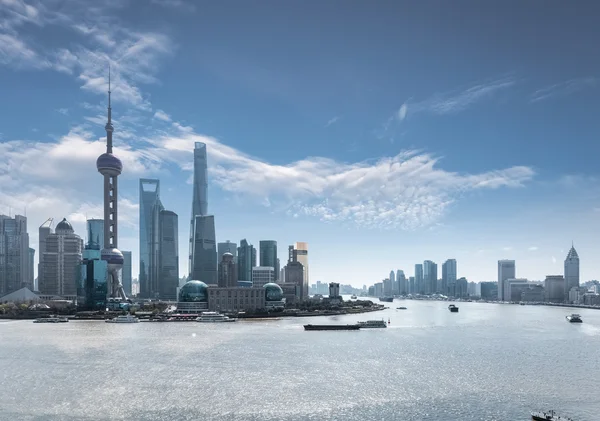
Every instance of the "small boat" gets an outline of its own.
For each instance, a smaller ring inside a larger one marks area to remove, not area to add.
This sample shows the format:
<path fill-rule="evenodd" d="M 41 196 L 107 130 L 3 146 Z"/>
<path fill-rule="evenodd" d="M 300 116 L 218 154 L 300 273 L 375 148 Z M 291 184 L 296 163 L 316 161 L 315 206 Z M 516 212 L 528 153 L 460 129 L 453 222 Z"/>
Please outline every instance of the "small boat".
<path fill-rule="evenodd" d="M 407 308 L 408 307 L 400 306 L 402 307 L 398 307 L 397 310 L 406 310 Z"/>
<path fill-rule="evenodd" d="M 197 322 L 210 323 L 234 322 L 237 320 L 224 315 L 217 312 L 203 312 L 196 320 Z"/>
<path fill-rule="evenodd" d="M 66 317 L 51 316 L 43 318 L 38 318 L 33 321 L 33 323 L 64 323 L 69 321 L 70 320 Z"/>
<path fill-rule="evenodd" d="M 361 329 L 359 324 L 349 325 L 318 325 L 306 324 L 308 325 L 304 325 L 304 329 L 308 331 L 320 331 L 341 330 L 357 330 Z"/>
<path fill-rule="evenodd" d="M 120 315 L 115 318 L 105 320 L 106 323 L 139 323 L 139 319 L 131 314 L 126 314 L 128 315 Z"/>
<path fill-rule="evenodd" d="M 370 320 L 366 321 L 360 321 L 356 324 L 358 324 L 360 328 L 387 328 L 387 326 L 384 320 Z"/>
<path fill-rule="evenodd" d="M 582 323 L 582 320 L 580 315 L 574 313 L 566 317 L 566 319 L 571 323 Z"/>
<path fill-rule="evenodd" d="M 450 311 L 451 312 L 459 312 L 459 308 L 453 304 L 452 304 L 448 306 L 448 308 Z"/>
<path fill-rule="evenodd" d="M 355 295 L 353 295 L 349 298 L 353 299 L 357 299 L 357 296 Z"/>
<path fill-rule="evenodd" d="M 547 412 L 532 412 L 531 415 L 531 420 L 534 421 L 574 421 L 570 418 L 566 417 L 557 416 L 553 410 L 551 410 Z"/>
<path fill-rule="evenodd" d="M 393 297 L 389 296 L 384 296 L 386 297 L 380 297 L 379 300 L 383 302 L 393 302 Z"/>

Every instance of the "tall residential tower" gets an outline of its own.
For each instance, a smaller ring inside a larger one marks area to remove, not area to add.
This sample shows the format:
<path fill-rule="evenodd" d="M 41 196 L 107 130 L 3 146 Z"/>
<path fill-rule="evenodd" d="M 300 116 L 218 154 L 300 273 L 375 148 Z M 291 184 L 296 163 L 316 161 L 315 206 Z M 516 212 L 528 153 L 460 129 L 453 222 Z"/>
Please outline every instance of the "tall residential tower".
<path fill-rule="evenodd" d="M 507 279 L 516 279 L 515 260 L 498 260 L 498 301 L 509 301 L 511 297 L 505 297 L 505 284 Z"/>

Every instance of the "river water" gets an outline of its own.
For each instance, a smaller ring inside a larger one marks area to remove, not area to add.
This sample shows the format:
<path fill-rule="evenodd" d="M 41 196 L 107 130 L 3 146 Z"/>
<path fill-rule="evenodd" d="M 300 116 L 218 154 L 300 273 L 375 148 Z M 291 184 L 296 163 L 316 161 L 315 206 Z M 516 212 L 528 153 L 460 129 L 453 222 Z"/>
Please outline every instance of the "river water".
<path fill-rule="evenodd" d="M 291 420 L 404 420 L 409 421 L 528 420 L 530 410 L 554 409 L 578 421 L 600 420 L 599 384 L 600 374 L 600 310 L 579 310 L 585 323 L 572 325 L 564 319 L 573 309 L 535 306 L 460 303 L 460 313 L 450 313 L 444 302 L 395 300 L 386 311 L 363 315 L 252 321 L 223 324 L 169 323 L 108 324 L 96 321 L 73 321 L 63 324 L 34 324 L 30 321 L 0 321 L 0 420 L 38 421 L 73 420 Z M 383 317 L 391 322 L 388 329 L 330 332 L 305 332 L 302 323 L 346 323 Z M 400 305 L 408 306 L 408 310 L 395 310 Z"/>

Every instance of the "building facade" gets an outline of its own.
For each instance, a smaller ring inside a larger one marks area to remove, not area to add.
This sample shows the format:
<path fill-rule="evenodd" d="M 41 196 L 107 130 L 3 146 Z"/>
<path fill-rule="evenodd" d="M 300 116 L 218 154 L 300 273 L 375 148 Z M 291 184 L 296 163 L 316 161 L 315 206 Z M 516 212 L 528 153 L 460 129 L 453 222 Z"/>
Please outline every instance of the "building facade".
<path fill-rule="evenodd" d="M 219 274 L 218 285 L 221 288 L 226 288 L 237 287 L 238 283 L 237 266 L 233 254 L 227 252 L 223 254 L 223 255 L 219 265 L 218 276 Z"/>
<path fill-rule="evenodd" d="M 561 275 L 547 275 L 544 282 L 545 294 L 545 301 L 555 303 L 560 303 L 564 302 L 565 298 L 565 278 Z"/>
<path fill-rule="evenodd" d="M 577 288 L 580 286 L 579 271 L 580 263 L 578 255 L 576 251 L 572 245 L 564 262 L 564 278 L 565 282 L 564 289 L 564 295 L 566 300 L 569 300 L 569 294 L 572 288 Z"/>
<path fill-rule="evenodd" d="M 308 249 L 308 243 L 304 242 L 296 242 L 294 248 L 294 253 L 297 261 L 303 265 L 304 270 L 303 277 L 304 275 L 302 291 L 306 291 L 306 297 L 308 297 L 308 293 L 310 281 L 309 272 Z"/>
<path fill-rule="evenodd" d="M 35 249 L 34 249 L 30 247 L 29 249 L 28 262 L 28 270 L 29 278 L 28 283 L 29 287 L 28 288 L 32 290 L 36 290 L 36 288 L 34 276 L 34 269 L 35 253 Z"/>
<path fill-rule="evenodd" d="M 423 265 L 421 264 L 416 264 L 415 267 L 415 293 L 418 294 L 423 294 L 424 292 L 423 277 Z"/>
<path fill-rule="evenodd" d="M 225 242 L 219 242 L 217 246 L 218 254 L 218 262 L 221 262 L 224 253 L 228 253 L 232 254 L 235 263 L 237 264 L 237 244 L 228 240 Z"/>
<path fill-rule="evenodd" d="M 124 260 L 122 272 L 122 282 L 125 293 L 128 297 L 132 295 L 132 251 L 122 251 Z"/>
<path fill-rule="evenodd" d="M 157 179 L 139 179 L 139 239 L 140 243 L 139 247 L 140 253 L 139 270 L 140 296 L 146 298 L 156 298 L 158 295 L 158 267 L 159 245 L 159 212 L 164 209 L 160 199 L 160 181 Z"/>
<path fill-rule="evenodd" d="M 279 260 L 277 257 L 277 241 L 271 240 L 261 240 L 259 243 L 259 250 L 260 256 L 259 261 L 259 265 L 265 267 L 273 267 L 275 271 L 275 280 L 279 280 L 279 275 L 280 269 L 279 264 Z"/>
<path fill-rule="evenodd" d="M 56 227 L 55 232 L 47 236 L 46 241 L 46 249 L 43 259 L 43 277 L 40 281 L 39 289 L 41 294 L 47 295 L 66 296 L 76 297 L 78 293 L 78 277 L 82 258 L 83 242 L 80 236 L 75 233 L 70 223 L 64 218 Z"/>
<path fill-rule="evenodd" d="M 505 284 L 506 279 L 515 279 L 516 273 L 515 264 L 515 260 L 498 260 L 498 301 L 508 301 L 505 296 L 505 290 L 506 292 Z"/>
<path fill-rule="evenodd" d="M 522 292 L 531 285 L 527 279 L 522 278 L 520 279 L 510 278 L 505 280 L 503 285 L 504 289 L 503 298 L 504 296 L 504 301 L 513 302 L 520 302 L 521 300 Z"/>
<path fill-rule="evenodd" d="M 480 294 L 482 299 L 485 300 L 497 300 L 498 298 L 498 283 L 496 282 L 481 282 L 480 285 Z"/>
<path fill-rule="evenodd" d="M 299 300 L 303 300 L 308 299 L 309 295 L 308 289 L 305 289 L 304 279 L 304 267 L 300 262 L 296 261 L 291 261 L 287 263 L 285 273 L 285 284 L 294 284 L 297 286 L 299 294 Z"/>
<path fill-rule="evenodd" d="M 190 257 L 191 265 L 190 275 L 192 279 L 199 279 L 209 285 L 217 285 L 218 281 L 217 266 L 217 252 L 216 245 L 214 216 L 209 215 L 197 216 L 194 219 L 194 235 Z"/>
<path fill-rule="evenodd" d="M 253 245 L 248 243 L 246 239 L 240 240 L 240 246 L 238 249 L 238 280 L 248 281 L 252 281 L 252 268 L 256 266 L 256 250 Z"/>
<path fill-rule="evenodd" d="M 83 250 L 81 264 L 79 268 L 77 298 L 77 306 L 79 310 L 94 311 L 104 311 L 107 306 L 107 299 L 108 287 L 107 283 L 108 273 L 108 267 L 107 262 L 101 259 L 101 252 L 95 244 L 90 246 L 89 242 Z"/>
<path fill-rule="evenodd" d="M 240 287 L 230 287 L 226 288 L 214 287 L 208 287 L 208 305 L 210 311 L 227 312 L 252 311 L 260 310 L 265 308 L 266 298 L 264 287 L 257 288 L 257 287 L 248 288 Z"/>
<path fill-rule="evenodd" d="M 253 287 L 262 287 L 268 283 L 273 283 L 275 280 L 275 271 L 273 267 L 260 266 L 252 267 L 252 277 Z"/>
<path fill-rule="evenodd" d="M 429 295 L 437 292 L 437 264 L 430 260 L 426 260 L 423 264 L 423 278 L 425 294 Z"/>
<path fill-rule="evenodd" d="M 177 290 L 179 283 L 179 258 L 178 247 L 179 243 L 178 236 L 178 216 L 175 212 L 167 210 L 161 210 L 159 217 L 159 234 L 158 277 L 158 289 L 160 298 L 170 300 L 175 300 L 177 296 Z"/>
<path fill-rule="evenodd" d="M 13 292 L 23 287 L 27 287 L 32 290 L 34 286 L 29 284 L 30 280 L 29 270 L 30 266 L 29 259 L 29 237 L 27 231 L 27 218 L 16 214 L 13 218 L 5 215 L 0 215 L 0 296 Z"/>
<path fill-rule="evenodd" d="M 39 284 L 41 279 L 43 279 L 43 255 L 46 249 L 46 240 L 47 236 L 51 234 L 52 230 L 51 225 L 53 220 L 54 219 L 50 218 L 42 224 L 39 228 L 38 233 L 38 280 L 36 287 L 36 291 L 39 291 Z"/>
<path fill-rule="evenodd" d="M 452 296 L 456 296 L 455 294 L 457 275 L 457 264 L 455 259 L 447 259 L 442 265 L 442 284 L 441 293 L 445 295 Z"/>

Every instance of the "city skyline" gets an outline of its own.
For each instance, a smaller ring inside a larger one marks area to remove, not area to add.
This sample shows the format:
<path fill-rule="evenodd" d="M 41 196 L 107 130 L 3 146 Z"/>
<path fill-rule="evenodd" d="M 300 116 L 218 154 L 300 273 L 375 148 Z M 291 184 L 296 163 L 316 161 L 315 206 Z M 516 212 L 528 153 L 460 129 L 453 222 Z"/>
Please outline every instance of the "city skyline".
<path fill-rule="evenodd" d="M 534 13 L 533 4 L 501 5 L 493 12 L 467 7 L 467 26 L 490 19 L 511 22 L 494 33 L 484 31 L 485 47 L 469 37 L 442 45 L 431 42 L 450 30 L 461 32 L 457 22 L 439 21 L 422 5 L 383 4 L 381 16 L 398 16 L 398 21 L 376 21 L 361 4 L 350 5 L 344 18 L 315 4 L 302 8 L 290 5 L 298 17 L 273 45 L 264 42 L 283 11 L 282 6 L 248 11 L 248 21 L 262 21 L 264 26 L 224 25 L 232 37 L 203 35 L 223 32 L 215 25 L 229 15 L 224 5 L 210 4 L 201 12 L 152 3 L 146 9 L 154 24 L 141 21 L 133 5 L 98 2 L 93 16 L 76 4 L 59 14 L 33 0 L 26 19 L 19 2 L 10 2 L 0 28 L 0 35 L 11 47 L 0 54 L 0 72 L 11 100 L 0 104 L 5 121 L 0 138 L 0 213 L 28 215 L 30 242 L 35 250 L 39 234 L 37 228 L 49 217 L 66 218 L 81 236 L 87 218 L 103 218 L 97 174 L 90 171 L 97 156 L 105 150 L 107 64 L 112 68 L 116 155 L 122 159 L 126 170 L 119 178 L 119 246 L 133 252 L 133 275 L 139 274 L 139 204 L 137 186 L 140 178 L 161 179 L 163 200 L 182 220 L 179 224 L 179 274 L 188 273 L 189 224 L 194 144 L 202 141 L 208 148 L 207 179 L 210 214 L 215 216 L 216 242 L 273 239 L 283 247 L 301 240 L 311 244 L 310 279 L 363 285 L 381 277 L 378 267 L 410 267 L 426 258 L 440 264 L 450 257 L 460 260 L 461 274 L 474 281 L 496 280 L 497 259 L 516 259 L 521 277 L 542 280 L 546 274 L 562 273 L 563 260 L 573 239 L 581 256 L 580 279 L 586 280 L 600 277 L 598 230 L 600 202 L 596 193 L 599 176 L 593 159 L 600 147 L 595 141 L 598 73 L 590 55 L 575 54 L 568 46 L 594 49 L 592 39 L 568 28 L 585 27 L 593 13 L 573 15 L 567 6 L 552 5 L 535 23 L 536 38 L 525 21 L 512 22 L 511 15 Z M 393 60 L 385 49 L 391 39 L 405 39 L 414 29 L 430 27 L 420 46 L 403 42 Z M 313 15 L 333 31 L 318 39 L 305 36 L 306 48 L 297 48 L 297 34 L 307 34 Z M 370 47 L 337 39 L 334 29 L 348 26 L 350 39 L 372 39 Z M 351 270 L 340 270 L 359 243 L 361 256 Z M 310 63 L 314 71 L 301 73 L 299 63 Z M 451 12 L 451 5 L 441 4 L 439 17 Z M 326 44 L 337 54 L 320 54 Z M 34 268 L 42 255 L 36 250 Z"/>

